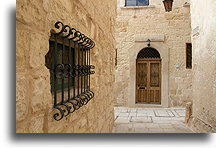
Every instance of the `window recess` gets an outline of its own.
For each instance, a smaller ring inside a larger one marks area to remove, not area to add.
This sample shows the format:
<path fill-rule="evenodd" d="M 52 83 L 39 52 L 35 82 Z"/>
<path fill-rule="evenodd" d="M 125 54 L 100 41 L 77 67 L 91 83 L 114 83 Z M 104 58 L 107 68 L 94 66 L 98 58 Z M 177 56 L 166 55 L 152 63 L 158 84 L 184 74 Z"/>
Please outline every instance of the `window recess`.
<path fill-rule="evenodd" d="M 149 0 L 126 0 L 125 2 L 125 6 L 148 6 L 149 4 Z"/>
<path fill-rule="evenodd" d="M 192 44 L 190 43 L 186 43 L 186 68 L 188 69 L 192 69 Z"/>
<path fill-rule="evenodd" d="M 53 105 L 54 111 L 53 118 L 58 121 L 69 115 L 88 103 L 94 96 L 94 93 L 90 89 L 90 75 L 96 73 L 91 70 L 96 68 L 90 64 L 90 51 L 96 44 L 89 38 L 83 34 L 79 31 L 66 25 L 59 21 L 55 23 L 55 29 L 51 29 L 51 36 L 49 42 L 49 51 L 45 57 L 46 61 L 46 67 L 49 69 L 50 73 L 51 91 L 53 99 Z"/>

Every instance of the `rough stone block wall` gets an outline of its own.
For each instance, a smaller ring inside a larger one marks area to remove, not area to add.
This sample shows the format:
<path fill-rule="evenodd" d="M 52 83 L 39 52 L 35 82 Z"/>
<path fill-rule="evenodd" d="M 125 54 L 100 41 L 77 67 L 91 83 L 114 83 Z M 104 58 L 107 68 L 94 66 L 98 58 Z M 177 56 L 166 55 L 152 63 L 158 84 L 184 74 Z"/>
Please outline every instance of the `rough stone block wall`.
<path fill-rule="evenodd" d="M 116 1 L 104 0 L 34 0 L 17 0 L 16 27 L 16 45 L 17 49 L 16 54 L 16 116 L 16 132 L 19 133 L 101 133 L 111 132 L 114 120 L 113 101 L 113 94 L 115 55 L 114 25 L 116 14 Z M 85 106 L 84 106 L 77 111 L 60 121 L 56 121 L 52 118 L 53 114 L 52 112 L 53 102 L 50 90 L 50 75 L 49 71 L 45 66 L 45 56 L 49 49 L 50 30 L 54 28 L 54 22 L 61 21 L 65 24 L 72 26 L 91 38 L 97 45 L 91 50 L 91 64 L 96 65 L 96 73 L 91 76 L 91 90 L 95 93 L 95 97 Z"/>
<path fill-rule="evenodd" d="M 193 72 L 193 111 L 191 119 L 189 124 L 194 130 L 194 131 L 206 133 L 216 132 L 216 124 L 215 120 L 216 118 L 215 114 L 216 110 L 215 91 L 215 60 L 216 38 L 216 30 L 215 25 L 216 27 L 215 1 L 213 0 L 205 1 L 199 0 L 197 1 L 191 1 L 191 13 L 192 29 L 193 55 L 193 67 L 194 65 Z"/>
<path fill-rule="evenodd" d="M 135 37 L 137 34 L 154 35 L 165 35 L 165 39 L 164 44 L 168 48 L 169 52 L 169 57 L 164 57 L 168 59 L 169 63 L 169 82 L 167 82 L 169 85 L 168 94 L 168 103 L 170 107 L 179 106 L 185 106 L 187 102 L 192 101 L 191 95 L 193 90 L 191 89 L 192 83 L 191 77 L 192 77 L 192 69 L 186 69 L 186 43 L 191 43 L 190 32 L 191 34 L 190 10 L 189 5 L 185 5 L 185 0 L 174 1 L 173 11 L 169 12 L 165 12 L 163 4 L 161 0 L 150 0 L 150 6 L 138 7 L 125 7 L 125 0 L 118 0 L 116 28 L 116 34 L 117 62 L 115 79 L 116 81 L 115 89 L 115 93 L 117 96 L 116 100 L 115 105 L 120 106 L 127 106 L 130 91 L 132 91 L 129 86 L 130 70 L 129 55 L 132 49 L 130 48 L 135 44 Z M 177 64 L 181 65 L 178 71 L 175 66 Z M 145 47 L 144 45 L 143 48 L 147 47 L 147 42 Z M 152 44 L 157 44 L 156 42 Z"/>

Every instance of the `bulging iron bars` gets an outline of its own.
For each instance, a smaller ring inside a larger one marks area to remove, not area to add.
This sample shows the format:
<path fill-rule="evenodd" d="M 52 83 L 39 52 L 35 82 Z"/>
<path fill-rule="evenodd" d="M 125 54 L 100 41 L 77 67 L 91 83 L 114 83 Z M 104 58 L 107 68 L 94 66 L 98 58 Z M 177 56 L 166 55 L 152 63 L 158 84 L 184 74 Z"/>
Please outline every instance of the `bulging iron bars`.
<path fill-rule="evenodd" d="M 54 47 L 52 53 L 52 57 L 51 61 L 52 65 L 51 72 L 53 87 L 52 95 L 54 102 L 54 106 L 53 104 L 54 110 L 53 117 L 56 121 L 60 120 L 79 109 L 81 107 L 85 105 L 94 97 L 94 93 L 90 89 L 90 75 L 96 73 L 90 70 L 96 67 L 90 64 L 90 51 L 96 44 L 89 38 L 80 32 L 75 29 L 63 24 L 63 23 L 59 21 L 54 24 L 55 28 L 51 30 L 51 38 L 54 43 Z"/>

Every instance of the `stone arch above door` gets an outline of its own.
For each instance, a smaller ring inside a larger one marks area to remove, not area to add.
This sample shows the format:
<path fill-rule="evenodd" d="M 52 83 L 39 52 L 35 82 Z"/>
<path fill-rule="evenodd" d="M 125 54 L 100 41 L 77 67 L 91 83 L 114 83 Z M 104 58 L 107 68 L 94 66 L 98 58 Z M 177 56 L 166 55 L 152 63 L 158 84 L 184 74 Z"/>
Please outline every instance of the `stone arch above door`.
<path fill-rule="evenodd" d="M 157 49 L 158 53 L 160 54 L 161 62 L 161 104 L 157 106 L 164 107 L 168 107 L 168 80 L 169 72 L 168 74 L 169 68 L 169 50 L 163 42 L 152 42 L 151 44 L 151 48 Z M 135 42 L 135 44 L 129 49 L 130 53 L 129 55 L 130 65 L 130 80 L 129 85 L 130 89 L 129 90 L 130 92 L 128 100 L 128 106 L 131 107 L 147 107 L 150 105 L 140 104 L 136 104 L 136 93 L 135 95 L 136 89 L 136 62 L 137 56 L 140 51 L 150 47 L 146 47 L 146 42 Z"/>
<path fill-rule="evenodd" d="M 160 60 L 160 53 L 155 49 L 151 47 L 147 47 L 143 49 L 137 54 L 137 59 L 146 58 L 147 59 L 148 58 L 155 59 L 159 58 Z"/>

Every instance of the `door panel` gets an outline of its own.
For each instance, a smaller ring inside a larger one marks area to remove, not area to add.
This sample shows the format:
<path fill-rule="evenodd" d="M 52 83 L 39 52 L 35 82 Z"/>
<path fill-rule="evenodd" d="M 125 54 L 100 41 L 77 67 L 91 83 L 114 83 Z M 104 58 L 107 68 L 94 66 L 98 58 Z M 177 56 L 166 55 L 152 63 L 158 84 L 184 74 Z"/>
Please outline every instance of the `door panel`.
<path fill-rule="evenodd" d="M 161 62 L 160 60 L 148 60 L 138 59 L 137 61 L 137 65 L 136 84 L 136 103 L 143 103 L 160 104 L 161 102 L 161 74 L 161 70 L 160 66 Z"/>
<path fill-rule="evenodd" d="M 138 72 L 138 87 L 140 87 L 140 89 L 144 89 L 144 87 L 147 87 L 147 63 L 139 63 L 137 64 Z"/>
<path fill-rule="evenodd" d="M 160 83 L 159 82 L 159 63 L 150 63 L 150 86 L 153 87 L 159 87 Z"/>
<path fill-rule="evenodd" d="M 147 79 L 148 81 L 147 76 L 148 74 L 147 73 L 148 69 L 147 71 L 147 62 L 143 62 L 141 63 L 137 63 L 137 102 L 144 102 L 148 101 L 146 99 L 148 98 L 147 93 Z"/>

